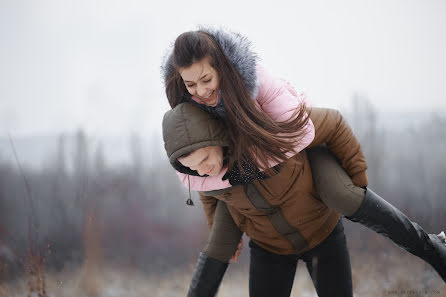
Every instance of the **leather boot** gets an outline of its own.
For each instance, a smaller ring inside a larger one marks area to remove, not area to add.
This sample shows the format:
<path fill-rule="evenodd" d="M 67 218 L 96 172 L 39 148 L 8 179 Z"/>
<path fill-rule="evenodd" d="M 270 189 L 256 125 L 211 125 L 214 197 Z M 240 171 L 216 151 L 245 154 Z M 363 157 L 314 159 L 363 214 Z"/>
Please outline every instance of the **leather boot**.
<path fill-rule="evenodd" d="M 446 245 L 442 236 L 433 234 L 427 234 L 423 228 L 409 219 L 400 211 L 371 190 L 367 189 L 365 196 L 358 210 L 350 216 L 345 217 L 353 222 L 357 222 L 380 234 L 387 237 L 400 247 L 419 257 L 431 265 L 446 283 Z"/>
<path fill-rule="evenodd" d="M 193 276 L 187 296 L 188 297 L 212 297 L 216 296 L 219 287 L 226 270 L 228 266 L 228 263 L 224 263 L 218 260 L 209 257 L 203 253 L 200 253 L 194 272 Z"/>

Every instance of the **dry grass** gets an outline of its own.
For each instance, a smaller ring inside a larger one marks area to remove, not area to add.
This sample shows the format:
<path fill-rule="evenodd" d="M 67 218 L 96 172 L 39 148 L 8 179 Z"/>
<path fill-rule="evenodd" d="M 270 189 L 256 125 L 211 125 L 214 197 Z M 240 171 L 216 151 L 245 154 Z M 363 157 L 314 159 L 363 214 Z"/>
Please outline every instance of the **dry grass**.
<path fill-rule="evenodd" d="M 189 283 L 194 266 L 193 264 L 156 275 L 149 276 L 137 270 L 127 267 L 117 267 L 103 262 L 101 269 L 92 270 L 87 262 L 77 269 L 67 268 L 58 273 L 52 273 L 47 276 L 46 288 L 50 297 L 65 297 L 80 296 L 91 297 L 95 296 L 112 297 L 131 297 L 135 296 L 163 297 L 186 296 Z M 406 297 L 425 296 L 446 296 L 446 286 L 432 268 L 420 260 L 396 248 L 391 251 L 374 256 L 364 252 L 352 254 L 353 283 L 355 296 L 365 297 L 369 296 L 378 297 L 402 296 Z M 230 267 L 219 292 L 219 297 L 248 297 L 248 268 L 246 264 L 235 264 Z M 291 297 L 310 297 L 317 296 L 304 264 L 300 261 Z M 0 297 L 24 297 L 27 293 L 27 287 L 26 280 L 22 280 L 0 286 Z M 97 279 L 101 282 L 90 282 L 89 279 Z"/>
<path fill-rule="evenodd" d="M 74 296 L 87 297 L 131 297 L 135 296 L 160 297 L 186 296 L 195 263 L 182 267 L 175 268 L 155 274 L 149 275 L 131 267 L 116 266 L 104 260 L 102 251 L 101 232 L 101 227 L 92 214 L 88 213 L 85 225 L 85 260 L 82 265 L 72 266 L 66 266 L 61 272 L 45 274 L 43 270 L 33 273 L 44 280 L 45 295 L 39 296 L 60 297 L 70 297 Z M 382 297 L 401 296 L 408 297 L 431 296 L 435 297 L 446 296 L 446 285 L 432 268 L 421 260 L 394 246 L 386 239 L 378 236 L 367 244 L 367 248 L 364 252 L 354 244 L 349 244 L 352 264 L 354 295 L 364 297 Z M 249 268 L 247 263 L 242 262 L 238 264 L 231 264 L 228 270 L 218 295 L 220 297 L 248 297 L 248 288 Z M 35 290 L 30 292 L 29 277 L 14 282 L 0 283 L 0 297 L 23 297 L 27 296 L 38 297 L 42 292 L 38 290 L 40 286 L 34 286 Z M 310 297 L 317 296 L 313 285 L 303 262 L 299 263 L 291 297 Z M 361 243 L 356 237 L 354 243 Z M 43 265 L 34 265 L 43 269 Z"/>
<path fill-rule="evenodd" d="M 418 296 L 446 296 L 446 285 L 430 265 L 402 250 L 395 249 L 395 250 L 384 252 L 378 255 L 371 255 L 367 253 L 354 254 L 352 257 L 352 269 L 354 289 L 355 295 L 365 297 L 388 296 L 403 296 L 407 297 Z"/>
<path fill-rule="evenodd" d="M 81 272 L 82 277 L 81 278 L 85 292 L 87 297 L 100 297 L 104 287 L 103 272 L 103 265 L 104 261 L 103 256 L 103 249 L 101 237 L 102 233 L 101 229 L 101 225 L 92 209 L 88 209 L 85 219 L 84 226 L 84 240 L 85 260 L 82 267 Z"/>
<path fill-rule="evenodd" d="M 35 253 L 29 252 L 25 261 L 25 269 L 27 281 L 28 294 L 26 295 L 29 297 L 36 295 L 39 297 L 48 297 L 46 290 L 46 284 L 45 263 L 45 259 L 39 253 Z"/>

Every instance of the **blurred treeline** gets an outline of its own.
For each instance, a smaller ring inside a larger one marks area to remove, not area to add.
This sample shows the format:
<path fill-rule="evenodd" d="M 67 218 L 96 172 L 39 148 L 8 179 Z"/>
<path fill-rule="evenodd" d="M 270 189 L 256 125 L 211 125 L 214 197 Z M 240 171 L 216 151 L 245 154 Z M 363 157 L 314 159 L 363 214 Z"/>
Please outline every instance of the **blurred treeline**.
<path fill-rule="evenodd" d="M 152 272 L 174 265 L 188 264 L 197 256 L 207 236 L 206 224 L 197 195 L 192 193 L 196 207 L 186 207 L 187 191 L 179 182 L 164 153 L 160 138 L 150 144 L 144 143 L 138 135 L 131 136 L 128 148 L 132 162 L 111 165 L 106 159 L 101 145 L 91 146 L 84 131 L 78 131 L 75 137 L 75 149 L 73 154 L 67 153 L 65 135 L 60 135 L 57 140 L 57 149 L 40 169 L 20 168 L 20 154 L 17 160 L 2 160 L 0 164 L 0 263 L 8 263 L 9 274 L 20 273 L 20 259 L 36 242 L 46 261 L 46 266 L 51 269 L 60 269 L 66 265 L 82 263 L 89 253 L 106 260 Z M 369 165 L 368 171 L 370 186 L 387 200 L 398 207 L 420 224 L 429 232 L 435 232 L 446 226 L 442 216 L 446 211 L 443 187 L 446 180 L 446 116 L 435 114 L 413 124 L 395 129 L 392 119 L 383 124 L 370 101 L 363 96 L 355 95 L 352 111 L 343 112 L 363 146 Z M 361 240 L 366 239 L 367 235 L 361 235 Z M 148 162 L 147 153 L 152 156 Z"/>
<path fill-rule="evenodd" d="M 77 265 L 83 262 L 89 255 L 98 258 L 150 272 L 155 272 L 172 264 L 179 265 L 190 261 L 189 257 L 196 256 L 198 247 L 202 244 L 201 240 L 206 236 L 206 227 L 199 223 L 203 219 L 199 201 L 194 195 L 197 207 L 186 207 L 187 191 L 179 182 L 160 144 L 162 140 L 158 138 L 158 144 L 147 148 L 141 138 L 135 134 L 130 137 L 129 144 L 130 163 L 111 164 L 106 161 L 103 146 L 99 143 L 93 146 L 84 132 L 79 130 L 74 137 L 75 150 L 71 153 L 67 146 L 67 137 L 61 134 L 57 140 L 57 150 L 47 157 L 42 168 L 23 168 L 17 160 L 3 160 L 0 164 L 0 264 L 7 262 L 11 274 L 21 273 L 22 260 L 30 251 L 34 254 L 39 253 L 46 259 L 47 268 L 61 269 L 67 265 Z M 146 148 L 154 155 L 149 165 L 144 156 Z M 14 150 L 13 142 L 10 150 Z"/>
<path fill-rule="evenodd" d="M 446 114 L 431 112 L 430 114 L 417 112 L 410 113 L 398 114 L 389 113 L 384 115 L 378 113 L 369 98 L 364 95 L 356 94 L 353 98 L 352 111 L 343 113 L 352 127 L 364 150 L 368 165 L 369 186 L 388 201 L 399 208 L 412 219 L 422 225 L 425 230 L 431 233 L 437 232 L 446 227 L 444 216 L 446 210 L 444 188 L 446 180 L 446 159 L 444 155 L 446 151 Z"/>

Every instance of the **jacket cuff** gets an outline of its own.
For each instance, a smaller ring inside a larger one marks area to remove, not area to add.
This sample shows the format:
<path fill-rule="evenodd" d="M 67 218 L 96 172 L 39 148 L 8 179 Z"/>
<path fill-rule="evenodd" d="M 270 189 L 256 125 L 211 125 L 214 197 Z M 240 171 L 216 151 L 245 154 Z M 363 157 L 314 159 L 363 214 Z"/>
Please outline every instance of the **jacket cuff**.
<path fill-rule="evenodd" d="M 362 171 L 362 172 L 357 173 L 352 176 L 351 177 L 352 181 L 355 186 L 362 187 L 366 187 L 368 184 L 368 180 L 367 176 L 366 171 Z"/>

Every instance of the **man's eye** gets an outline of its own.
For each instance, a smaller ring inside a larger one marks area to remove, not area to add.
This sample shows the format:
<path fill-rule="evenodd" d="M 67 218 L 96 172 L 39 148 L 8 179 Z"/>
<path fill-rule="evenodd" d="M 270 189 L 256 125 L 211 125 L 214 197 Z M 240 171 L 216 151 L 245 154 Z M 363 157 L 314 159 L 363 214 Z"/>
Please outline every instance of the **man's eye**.
<path fill-rule="evenodd" d="M 209 79 L 202 82 L 207 83 L 211 81 L 211 79 Z"/>

